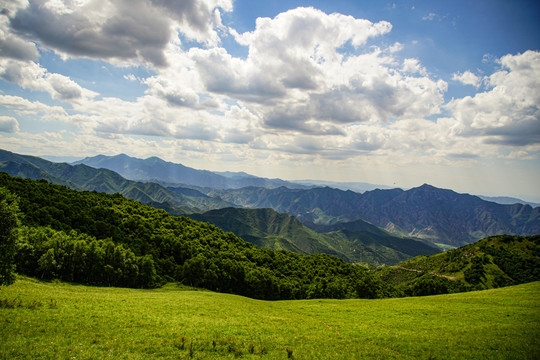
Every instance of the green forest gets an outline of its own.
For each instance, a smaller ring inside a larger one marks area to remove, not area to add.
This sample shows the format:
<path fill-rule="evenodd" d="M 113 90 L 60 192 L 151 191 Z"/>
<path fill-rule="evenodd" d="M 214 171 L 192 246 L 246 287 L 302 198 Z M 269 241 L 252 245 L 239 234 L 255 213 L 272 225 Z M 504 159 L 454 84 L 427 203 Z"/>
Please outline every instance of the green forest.
<path fill-rule="evenodd" d="M 31 180 L 12 177 L 0 172 L 0 185 L 18 198 L 21 222 L 15 262 L 17 272 L 43 279 L 58 279 L 96 285 L 135 287 L 157 287 L 167 282 L 176 282 L 222 292 L 233 293 L 261 299 L 348 298 L 377 298 L 397 295 L 394 287 L 377 278 L 366 270 L 327 254 L 302 255 L 286 251 L 275 251 L 259 248 L 210 224 L 197 222 L 184 217 L 178 217 L 121 196 L 87 191 L 79 192 L 60 185 L 53 185 L 44 180 Z"/>
<path fill-rule="evenodd" d="M 540 235 L 526 236 L 499 235 L 480 240 L 475 243 L 430 256 L 418 256 L 403 262 L 396 266 L 388 266 L 377 270 L 379 277 L 394 285 L 406 295 L 415 296 L 441 294 L 495 288 L 535 281 L 540 279 Z"/>
<path fill-rule="evenodd" d="M 376 298 L 440 294 L 492 288 L 540 280 L 540 236 L 494 236 L 464 247 L 435 255 L 419 256 L 394 266 L 379 267 L 375 270 L 352 264 L 331 255 L 321 254 L 304 255 L 284 250 L 273 250 L 260 248 L 210 224 L 171 214 L 116 194 L 112 195 L 93 191 L 76 191 L 61 185 L 53 185 L 44 180 L 21 179 L 0 172 L 0 200 L 2 215 L 2 237 L 1 282 L 8 284 L 13 281 L 12 271 L 45 280 L 55 279 L 91 285 L 142 288 L 155 288 L 171 282 L 259 299 Z"/>

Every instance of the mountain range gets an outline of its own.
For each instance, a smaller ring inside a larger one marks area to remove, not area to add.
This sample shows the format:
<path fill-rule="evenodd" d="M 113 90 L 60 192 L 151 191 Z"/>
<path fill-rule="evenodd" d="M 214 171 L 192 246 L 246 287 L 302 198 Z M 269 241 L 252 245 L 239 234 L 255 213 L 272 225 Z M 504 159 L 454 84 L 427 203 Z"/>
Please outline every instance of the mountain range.
<path fill-rule="evenodd" d="M 299 188 L 281 180 L 257 178 L 244 173 L 216 173 L 193 169 L 154 158 L 142 160 L 122 155 L 111 157 L 100 156 L 85 159 L 74 165 L 53 163 L 39 158 L 0 151 L 0 169 L 16 176 L 40 178 L 77 189 L 102 191 L 110 193 L 116 192 L 175 214 L 203 213 L 210 210 L 237 207 L 256 209 L 267 208 L 294 216 L 306 226 L 318 232 L 357 231 L 358 221 L 368 222 L 398 237 L 412 237 L 439 244 L 458 246 L 470 243 L 487 236 L 502 234 L 532 235 L 540 233 L 540 208 L 524 204 L 505 205 L 483 200 L 479 197 L 434 187 L 427 184 L 407 190 L 397 189 L 378 189 L 361 193 L 327 187 Z M 268 187 L 252 186 L 233 188 L 241 185 L 240 179 L 260 182 L 269 181 L 274 185 Z M 119 170 L 133 178 L 128 180 L 112 170 Z M 110 168 L 93 168 L 82 163 Z M 275 234 L 264 232 L 262 238 Z M 292 187 L 277 186 L 284 183 Z M 133 181 L 137 178 L 147 182 Z M 154 182 L 148 181 L 151 176 Z"/>
<path fill-rule="evenodd" d="M 117 193 L 167 211 L 176 215 L 187 215 L 195 220 L 212 223 L 225 231 L 229 231 L 258 246 L 273 249 L 283 249 L 303 254 L 320 253 L 331 254 L 353 263 L 366 263 L 372 265 L 394 264 L 420 254 L 432 254 L 441 251 L 437 247 L 409 238 L 394 236 L 375 226 L 366 223 L 362 231 L 345 233 L 340 231 L 329 234 L 320 234 L 306 227 L 293 216 L 276 212 L 270 209 L 249 209 L 231 208 L 231 204 L 218 197 L 211 197 L 193 188 L 177 186 L 166 187 L 156 183 L 127 180 L 114 171 L 106 169 L 98 169 L 81 164 L 71 165 L 64 163 L 54 163 L 37 157 L 22 155 L 0 150 L 0 170 L 15 176 L 34 179 L 44 179 L 52 183 L 66 186 L 78 190 L 85 190 L 103 192 L 111 194 Z M 202 214 L 197 214 L 207 208 L 216 209 Z"/>
<path fill-rule="evenodd" d="M 279 179 L 270 179 L 257 177 L 243 172 L 227 172 L 215 173 L 210 171 L 194 169 L 183 165 L 165 161 L 156 157 L 152 157 L 145 159 L 141 159 L 130 157 L 124 154 L 113 156 L 108 156 L 100 155 L 92 157 L 88 157 L 72 163 L 72 165 L 82 164 L 96 168 L 105 168 L 116 172 L 127 179 L 138 181 L 152 181 L 164 184 L 179 184 L 203 187 L 223 189 L 240 188 L 248 186 L 253 186 L 269 188 L 274 188 L 283 186 L 293 188 L 306 188 L 307 186 L 286 181 Z"/>
<path fill-rule="evenodd" d="M 480 198 L 484 200 L 493 202 L 501 204 L 527 204 L 533 207 L 540 207 L 540 203 L 536 203 L 522 200 L 514 197 L 500 196 L 487 196 L 479 195 Z"/>
<path fill-rule="evenodd" d="M 234 205 L 219 198 L 214 198 L 190 188 L 174 187 L 169 188 L 153 182 L 140 182 L 126 179 L 114 171 L 107 169 L 98 169 L 83 164 L 71 165 L 64 163 L 54 163 L 34 156 L 22 155 L 0 149 L 0 170 L 15 176 L 33 179 L 44 179 L 52 183 L 66 186 L 73 189 L 103 192 L 111 194 L 119 193 L 127 197 L 147 204 L 173 208 L 177 215 L 185 213 L 199 212 L 222 207 L 228 207 Z"/>
<path fill-rule="evenodd" d="M 207 212 L 203 214 L 192 214 L 187 216 L 194 220 L 211 223 L 225 231 L 233 233 L 243 239 L 256 245 L 274 250 L 287 250 L 303 254 L 322 253 L 333 255 L 353 263 L 364 263 L 377 266 L 388 264 L 395 264 L 418 255 L 434 254 L 440 252 L 439 248 L 415 239 L 395 236 L 371 224 L 358 220 L 355 228 L 319 233 L 306 227 L 294 216 L 269 209 L 224 208 Z"/>
<path fill-rule="evenodd" d="M 267 189 L 251 187 L 233 190 L 212 190 L 206 194 L 219 197 L 228 202 L 250 208 L 272 208 L 279 212 L 284 212 L 295 216 L 307 226 L 320 231 L 329 230 L 324 226 L 332 226 L 332 229 L 344 229 L 350 221 L 363 220 L 383 228 L 391 233 L 424 239 L 432 242 L 459 246 L 470 243 L 488 236 L 500 234 L 512 234 L 531 235 L 540 233 L 540 208 L 522 204 L 504 205 L 483 200 L 478 197 L 467 194 L 459 194 L 451 190 L 441 189 L 426 184 L 406 191 L 400 189 L 378 189 L 361 194 L 350 191 L 344 191 L 327 187 L 308 189 L 291 189 L 285 188 Z"/>

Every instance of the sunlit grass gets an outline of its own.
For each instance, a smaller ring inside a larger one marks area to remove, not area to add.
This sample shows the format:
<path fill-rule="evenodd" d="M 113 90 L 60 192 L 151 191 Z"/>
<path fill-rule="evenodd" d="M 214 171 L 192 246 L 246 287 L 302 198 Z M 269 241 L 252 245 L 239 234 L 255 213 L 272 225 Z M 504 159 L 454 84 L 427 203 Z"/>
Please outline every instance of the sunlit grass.
<path fill-rule="evenodd" d="M 540 355 L 539 337 L 540 333 L 540 282 L 487 291 L 429 297 L 375 300 L 319 300 L 270 302 L 173 286 L 152 290 L 91 287 L 61 283 L 45 283 L 21 277 L 15 284 L 0 290 L 0 299 L 17 302 L 18 306 L 0 308 L 0 356 L 4 359 L 142 359 L 158 358 L 169 359 L 235 358 L 304 359 L 358 359 L 363 358 L 404 359 L 535 359 Z"/>

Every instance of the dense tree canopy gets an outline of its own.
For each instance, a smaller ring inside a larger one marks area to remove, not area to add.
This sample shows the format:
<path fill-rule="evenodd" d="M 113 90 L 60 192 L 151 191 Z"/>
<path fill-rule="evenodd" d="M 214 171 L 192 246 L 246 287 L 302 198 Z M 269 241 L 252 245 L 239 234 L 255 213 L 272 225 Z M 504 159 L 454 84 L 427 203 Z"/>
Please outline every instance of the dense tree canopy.
<path fill-rule="evenodd" d="M 210 224 L 194 221 L 185 217 L 178 217 L 121 196 L 94 192 L 80 192 L 42 180 L 37 181 L 12 177 L 0 172 L 1 245 L 2 283 L 12 282 L 13 258 L 18 272 L 46 279 L 54 278 L 102 286 L 155 287 L 172 280 L 189 285 L 263 299 L 346 298 L 373 298 L 400 295 L 427 295 L 489 288 L 516 284 L 540 279 L 540 236 L 495 236 L 461 248 L 430 256 L 420 256 L 402 263 L 398 266 L 382 268 L 375 274 L 330 255 L 316 254 L 307 256 L 285 251 L 275 251 L 259 248 Z"/>
<path fill-rule="evenodd" d="M 112 195 L 94 192 L 78 192 L 62 186 L 52 185 L 43 180 L 36 181 L 12 177 L 0 172 L 0 184 L 19 197 L 25 227 L 17 257 L 18 271 L 43 278 L 56 278 L 99 285 L 146 287 L 157 286 L 168 281 L 176 281 L 217 291 L 235 293 L 261 299 L 340 298 L 375 298 L 395 295 L 393 287 L 376 278 L 363 269 L 328 255 L 319 254 L 307 256 L 284 251 L 275 251 L 259 248 L 210 224 L 197 222 L 184 217 L 174 217 L 165 212 L 125 198 L 118 194 Z"/>
<path fill-rule="evenodd" d="M 378 269 L 379 277 L 393 284 L 406 295 L 428 295 L 487 289 L 518 284 L 540 280 L 540 235 L 527 236 L 505 235 L 498 235 L 483 239 L 475 243 L 439 254 L 428 256 L 419 256 L 401 263 L 397 266 Z"/>
<path fill-rule="evenodd" d="M 14 268 L 14 256 L 16 249 L 17 232 L 19 224 L 19 216 L 18 201 L 17 197 L 12 194 L 4 187 L 0 187 L 0 285 L 10 285 L 14 280 L 13 270 Z"/>

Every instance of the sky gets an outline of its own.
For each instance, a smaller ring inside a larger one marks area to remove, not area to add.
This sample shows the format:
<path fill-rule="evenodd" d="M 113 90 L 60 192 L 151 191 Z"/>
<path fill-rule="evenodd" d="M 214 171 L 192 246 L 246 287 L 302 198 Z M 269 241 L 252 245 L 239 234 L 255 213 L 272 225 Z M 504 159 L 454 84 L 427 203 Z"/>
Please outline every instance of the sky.
<path fill-rule="evenodd" d="M 407 188 L 428 184 L 470 194 L 517 196 L 530 201 L 540 201 L 540 5 L 537 1 L 483 0 L 432 1 L 294 0 L 259 1 L 241 0 L 0 0 L 0 148 L 14 152 L 66 160 L 101 154 L 112 155 L 123 153 L 139 158 L 156 157 L 195 168 L 216 171 L 244 171 L 254 175 L 288 180 L 309 179 L 349 182 L 364 182 Z"/>

